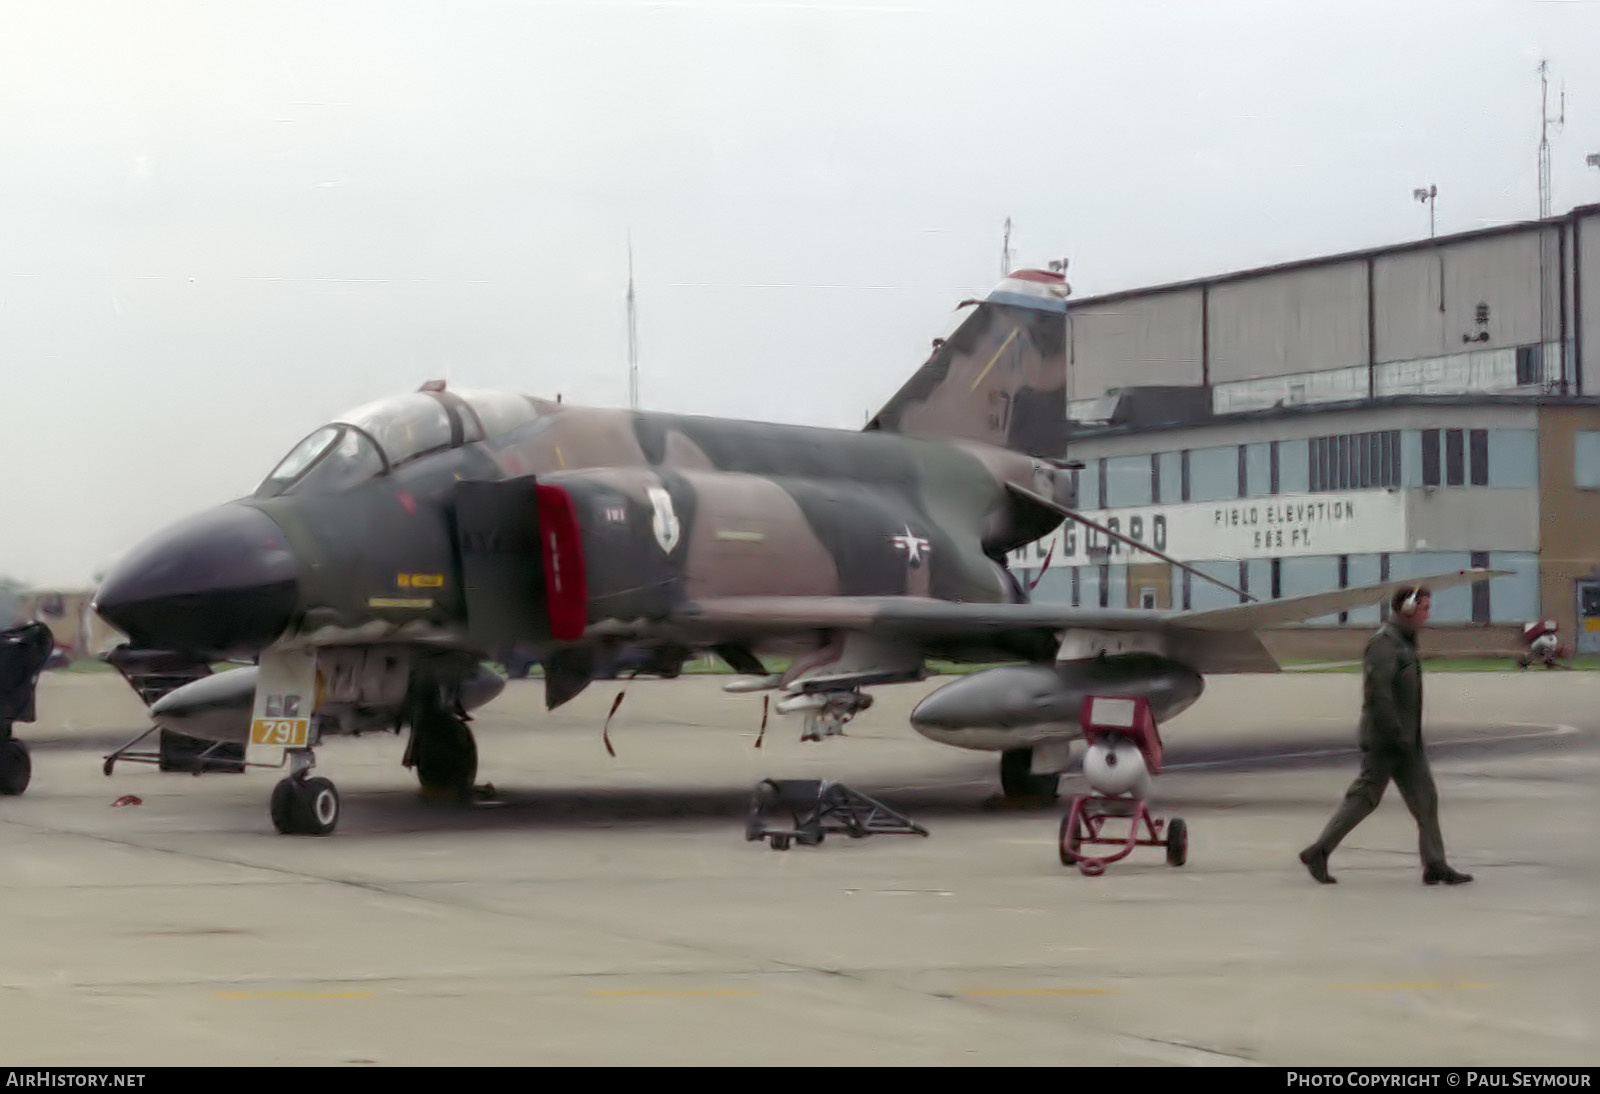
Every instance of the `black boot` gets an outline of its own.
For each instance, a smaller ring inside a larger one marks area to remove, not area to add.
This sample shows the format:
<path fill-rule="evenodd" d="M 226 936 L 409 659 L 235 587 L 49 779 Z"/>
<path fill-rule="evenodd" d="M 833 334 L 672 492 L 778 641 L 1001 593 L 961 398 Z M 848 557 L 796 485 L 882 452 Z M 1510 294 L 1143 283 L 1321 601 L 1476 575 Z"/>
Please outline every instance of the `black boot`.
<path fill-rule="evenodd" d="M 1302 851 L 1299 856 L 1300 860 L 1307 868 L 1313 878 L 1321 884 L 1334 884 L 1337 880 L 1327 870 L 1328 854 L 1315 847 Z"/>
<path fill-rule="evenodd" d="M 1448 885 L 1456 885 L 1473 882 L 1472 875 L 1457 871 L 1447 865 L 1442 864 L 1425 868 L 1423 879 L 1424 884 L 1432 886 L 1441 883 Z"/>

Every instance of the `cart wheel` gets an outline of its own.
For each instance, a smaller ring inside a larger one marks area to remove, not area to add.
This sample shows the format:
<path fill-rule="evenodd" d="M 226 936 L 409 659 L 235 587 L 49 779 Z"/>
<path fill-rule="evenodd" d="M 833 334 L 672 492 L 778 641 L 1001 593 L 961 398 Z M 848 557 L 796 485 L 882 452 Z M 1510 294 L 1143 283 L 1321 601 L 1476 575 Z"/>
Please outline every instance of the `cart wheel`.
<path fill-rule="evenodd" d="M 817 846 L 822 843 L 825 837 L 825 832 L 819 830 L 812 832 L 802 831 L 796 838 L 796 842 L 802 846 Z"/>
<path fill-rule="evenodd" d="M 770 843 L 773 850 L 778 851 L 786 851 L 790 848 L 791 837 L 786 834 L 775 834 L 770 837 Z"/>
<path fill-rule="evenodd" d="M 1187 853 L 1187 832 L 1185 822 L 1180 818 L 1173 818 L 1168 827 L 1166 842 L 1166 855 L 1167 863 L 1172 866 L 1182 866 L 1186 863 Z"/>
<path fill-rule="evenodd" d="M 1058 840 L 1060 861 L 1064 865 L 1070 865 L 1078 861 L 1078 851 L 1081 845 L 1082 837 L 1081 827 L 1073 824 L 1073 813 L 1069 810 L 1061 822 Z"/>

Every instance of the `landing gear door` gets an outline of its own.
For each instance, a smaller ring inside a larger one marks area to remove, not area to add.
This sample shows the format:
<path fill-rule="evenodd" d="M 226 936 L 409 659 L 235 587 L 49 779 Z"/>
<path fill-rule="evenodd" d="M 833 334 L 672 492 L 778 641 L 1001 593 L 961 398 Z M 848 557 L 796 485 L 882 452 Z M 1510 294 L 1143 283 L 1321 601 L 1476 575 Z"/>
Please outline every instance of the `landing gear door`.
<path fill-rule="evenodd" d="M 496 482 L 461 481 L 456 488 L 456 529 L 462 569 L 462 582 L 469 626 L 476 642 L 492 649 L 542 637 L 547 630 L 544 564 L 540 549 L 538 492 L 532 476 Z"/>

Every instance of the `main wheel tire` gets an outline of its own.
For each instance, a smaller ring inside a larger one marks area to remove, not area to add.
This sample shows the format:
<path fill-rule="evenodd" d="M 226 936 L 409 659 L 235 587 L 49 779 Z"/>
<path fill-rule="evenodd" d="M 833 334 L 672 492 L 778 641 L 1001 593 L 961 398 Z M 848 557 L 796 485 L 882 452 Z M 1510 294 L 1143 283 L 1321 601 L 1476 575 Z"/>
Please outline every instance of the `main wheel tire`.
<path fill-rule="evenodd" d="M 1002 789 L 1006 797 L 1016 799 L 1040 799 L 1050 803 L 1058 798 L 1060 777 L 1058 773 L 1035 775 L 1031 773 L 1032 749 L 1015 749 L 1001 752 L 1000 777 Z"/>
<path fill-rule="evenodd" d="M 463 721 L 443 714 L 435 714 L 413 729 L 415 735 L 413 762 L 422 788 L 431 795 L 465 797 L 470 794 L 476 774 L 477 754 L 472 731 Z"/>
<path fill-rule="evenodd" d="M 14 739 L 8 739 L 0 743 L 0 795 L 9 796 L 21 795 L 27 788 L 31 780 L 31 758 L 27 749 L 23 743 Z"/>
<path fill-rule="evenodd" d="M 1169 824 L 1166 837 L 1166 859 L 1169 866 L 1181 867 L 1186 863 L 1188 842 L 1186 824 L 1182 818 L 1174 818 Z"/>

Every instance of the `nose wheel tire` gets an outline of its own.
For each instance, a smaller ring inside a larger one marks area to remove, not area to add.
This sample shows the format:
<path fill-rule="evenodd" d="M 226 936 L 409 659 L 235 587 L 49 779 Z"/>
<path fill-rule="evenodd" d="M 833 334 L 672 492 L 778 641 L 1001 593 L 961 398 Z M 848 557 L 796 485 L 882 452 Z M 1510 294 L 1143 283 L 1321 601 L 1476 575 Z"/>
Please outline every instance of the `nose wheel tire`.
<path fill-rule="evenodd" d="M 275 785 L 270 802 L 270 813 L 274 825 L 279 833 L 324 836 L 332 833 L 337 825 L 340 811 L 340 799 L 336 788 L 330 780 L 320 777 L 300 778 L 291 776 L 280 781 Z"/>
<path fill-rule="evenodd" d="M 25 791 L 31 781 L 31 759 L 27 749 L 21 742 L 14 739 L 0 740 L 0 796 L 17 796 Z"/>

